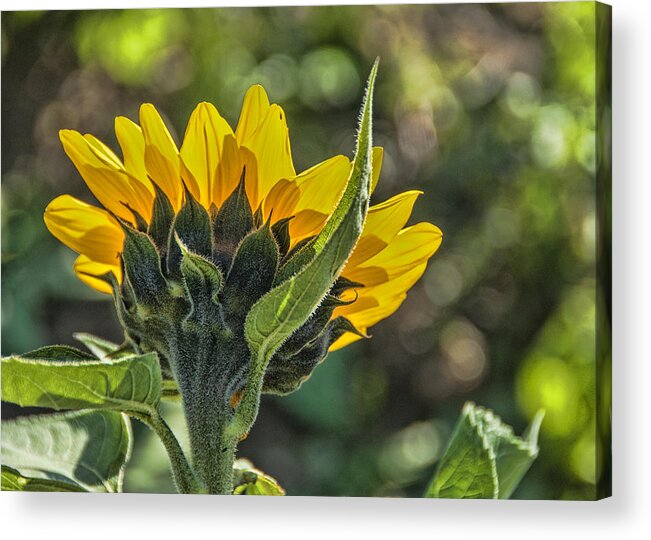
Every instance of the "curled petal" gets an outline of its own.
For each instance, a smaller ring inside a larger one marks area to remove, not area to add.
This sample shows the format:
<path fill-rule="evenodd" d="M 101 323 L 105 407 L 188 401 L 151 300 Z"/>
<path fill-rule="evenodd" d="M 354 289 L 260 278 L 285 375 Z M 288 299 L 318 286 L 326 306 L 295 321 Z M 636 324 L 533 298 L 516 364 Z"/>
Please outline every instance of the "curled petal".
<path fill-rule="evenodd" d="M 47 207 L 45 211 L 44 220 L 49 231 L 65 245 L 97 262 L 109 264 L 114 264 L 122 248 L 124 237 L 122 230 L 114 218 L 106 211 L 83 202 L 69 195 L 62 195 L 53 200 Z"/>
<path fill-rule="evenodd" d="M 372 206 L 369 210 L 362 235 L 346 266 L 349 271 L 371 258 L 387 247 L 405 225 L 411 214 L 415 201 L 422 192 L 418 191 L 408 191 L 397 195 L 382 203 Z"/>
<path fill-rule="evenodd" d="M 436 252 L 442 241 L 442 234 L 439 228 L 427 222 L 423 222 L 401 230 L 387 247 L 371 258 L 351 269 L 344 269 L 343 276 L 352 281 L 361 283 L 368 287 L 386 282 L 408 271 L 428 259 Z"/>
<path fill-rule="evenodd" d="M 100 292 L 110 294 L 112 293 L 111 286 L 104 280 L 99 277 L 112 272 L 120 284 L 122 280 L 122 274 L 121 267 L 118 260 L 115 264 L 109 264 L 96 262 L 84 255 L 80 255 L 76 260 L 73 267 L 76 274 L 80 280 L 92 288 Z"/>

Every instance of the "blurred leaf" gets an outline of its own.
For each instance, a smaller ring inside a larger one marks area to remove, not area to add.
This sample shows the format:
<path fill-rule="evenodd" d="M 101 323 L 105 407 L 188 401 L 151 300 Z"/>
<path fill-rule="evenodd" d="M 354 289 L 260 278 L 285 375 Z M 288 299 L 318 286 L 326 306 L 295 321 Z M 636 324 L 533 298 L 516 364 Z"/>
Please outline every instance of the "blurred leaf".
<path fill-rule="evenodd" d="M 467 402 L 447 449 L 440 463 L 438 471 L 426 493 L 425 497 L 446 498 L 509 498 L 538 454 L 537 437 L 544 413 L 540 411 L 522 438 L 515 436 L 511 428 L 505 424 L 491 411 Z"/>
<path fill-rule="evenodd" d="M 118 492 L 122 490 L 123 469 L 131 453 L 131 428 L 129 419 L 126 415 L 110 411 L 83 411 L 79 412 L 27 417 L 3 422 L 1 447 L 3 464 L 15 469 L 23 478 L 52 480 L 65 483 L 68 491 L 76 486 L 89 491 Z M 13 478 L 19 484 L 29 485 L 31 481 Z"/>
<path fill-rule="evenodd" d="M 116 360 L 63 361 L 58 356 L 56 361 L 26 358 L 14 356 L 2 359 L 2 399 L 23 406 L 49 407 L 56 410 L 75 409 L 108 409 L 145 414 L 150 414 L 161 398 L 162 386 L 161 372 L 156 354 L 150 353 L 143 355 L 136 355 Z"/>
<path fill-rule="evenodd" d="M 245 459 L 238 459 L 234 464 L 234 485 L 236 486 L 233 493 L 236 495 L 251 495 L 274 496 L 281 496 L 285 495 L 285 491 L 277 482 L 274 478 L 255 468 L 251 462 Z"/>
<path fill-rule="evenodd" d="M 1 475 L 1 489 L 4 491 L 25 491 L 48 492 L 85 492 L 88 491 L 76 484 L 66 481 L 49 479 L 35 478 L 21 475 L 18 471 L 10 467 L 3 465 Z"/>

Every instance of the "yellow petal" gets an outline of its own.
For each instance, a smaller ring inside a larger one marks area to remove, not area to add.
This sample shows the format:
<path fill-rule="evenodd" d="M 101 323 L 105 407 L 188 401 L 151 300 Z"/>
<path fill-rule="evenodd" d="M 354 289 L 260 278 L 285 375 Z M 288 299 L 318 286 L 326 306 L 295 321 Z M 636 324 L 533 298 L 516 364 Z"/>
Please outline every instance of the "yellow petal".
<path fill-rule="evenodd" d="M 152 180 L 163 190 L 168 197 L 174 209 L 178 211 L 182 205 L 183 189 L 180 174 L 180 159 L 177 147 L 158 112 L 152 104 L 143 104 L 140 109 L 140 120 L 145 142 L 145 163 L 147 171 Z"/>
<path fill-rule="evenodd" d="M 236 189 L 242 174 L 243 169 L 246 165 L 247 177 L 252 183 L 257 183 L 257 178 L 255 158 L 250 151 L 239 147 L 238 143 L 234 135 L 227 135 L 223 141 L 223 145 L 221 159 L 218 165 L 215 181 L 213 186 L 212 201 L 217 207 L 221 207 L 222 204 L 231 193 Z"/>
<path fill-rule="evenodd" d="M 59 134 L 64 150 L 75 166 L 91 191 L 102 205 L 118 216 L 132 223 L 136 221 L 128 208 L 133 208 L 146 218 L 151 212 L 152 195 L 136 180 L 129 175 L 115 154 L 102 143 L 91 135 L 84 136 L 73 130 L 61 130 Z"/>
<path fill-rule="evenodd" d="M 351 304 L 339 307 L 333 312 L 333 317 L 346 316 L 354 326 L 363 333 L 367 332 L 368 328 L 393 314 L 406 298 L 408 290 L 419 280 L 426 268 L 426 261 L 401 275 L 389 281 L 376 286 L 360 288 L 356 291 L 348 291 L 343 295 L 343 299 L 355 301 Z M 329 350 L 333 351 L 360 339 L 355 334 L 347 333 L 334 343 Z"/>
<path fill-rule="evenodd" d="M 263 87 L 259 85 L 255 85 L 250 87 L 245 95 L 237 127 L 235 132 L 237 140 L 240 144 L 245 144 L 257 129 L 264 119 L 270 107 L 270 103 L 266 93 Z"/>
<path fill-rule="evenodd" d="M 145 164 L 145 143 L 143 134 L 141 128 L 134 122 L 127 118 L 119 115 L 115 120 L 115 133 L 123 153 L 124 166 L 127 172 L 142 183 L 152 195 L 155 193 L 153 187 L 147 177 L 147 172 Z"/>
<path fill-rule="evenodd" d="M 376 305 L 349 317 L 349 318 L 358 330 L 365 333 L 368 327 L 393 314 L 400 306 L 406 297 L 404 294 L 394 298 L 389 302 L 383 305 Z M 331 345 L 329 351 L 332 352 L 362 338 L 354 333 L 346 333 Z"/>
<path fill-rule="evenodd" d="M 213 191 L 216 181 L 218 166 L 222 158 L 226 137 L 234 137 L 233 131 L 228 124 L 219 114 L 216 108 L 210 103 L 202 102 L 194 110 L 189 120 L 180 153 L 184 165 L 192 174 L 198 185 L 199 193 L 197 199 L 208 210 L 213 200 Z"/>
<path fill-rule="evenodd" d="M 124 233 L 113 217 L 103 210 L 83 202 L 69 195 L 62 195 L 50 202 L 45 211 L 44 220 L 49 231 L 65 245 L 97 262 L 109 264 L 114 264 L 122 249 Z"/>
<path fill-rule="evenodd" d="M 339 155 L 314 166 L 293 178 L 280 180 L 271 190 L 264 201 L 263 207 L 265 218 L 272 212 L 274 221 L 285 217 L 294 216 L 290 224 L 290 233 L 293 243 L 309 235 L 316 234 L 332 211 L 337 203 L 346 184 L 350 172 L 351 164 L 347 157 Z"/>
<path fill-rule="evenodd" d="M 254 154 L 257 166 L 257 182 L 247 186 L 247 193 L 253 209 L 257 209 L 271 189 L 280 179 L 293 178 L 296 174 L 292 160 L 288 130 L 285 114 L 281 107 L 274 103 L 269 109 L 258 129 L 242 144 Z"/>
<path fill-rule="evenodd" d="M 329 349 L 329 352 L 333 352 L 361 339 L 361 336 L 348 332 L 347 332 L 332 344 Z"/>
<path fill-rule="evenodd" d="M 351 269 L 344 269 L 343 274 L 346 278 L 356 282 L 362 283 L 368 287 L 390 280 L 406 272 L 425 261 L 435 253 L 442 241 L 442 233 L 436 226 L 424 222 L 401 230 L 386 248 L 363 263 Z"/>
<path fill-rule="evenodd" d="M 111 286 L 103 280 L 93 276 L 101 276 L 112 271 L 119 283 L 122 281 L 121 268 L 119 261 L 115 264 L 107 264 L 94 261 L 84 255 L 80 255 L 76 260 L 73 266 L 74 271 L 80 280 L 92 288 L 103 293 L 112 294 Z"/>
<path fill-rule="evenodd" d="M 373 193 L 378 183 L 382 165 L 383 159 L 383 147 L 372 147 L 372 174 L 370 192 Z"/>
<path fill-rule="evenodd" d="M 415 201 L 422 192 L 418 191 L 408 191 L 397 195 L 382 203 L 372 206 L 369 210 L 361 236 L 346 266 L 350 270 L 382 251 L 396 236 L 410 217 Z"/>

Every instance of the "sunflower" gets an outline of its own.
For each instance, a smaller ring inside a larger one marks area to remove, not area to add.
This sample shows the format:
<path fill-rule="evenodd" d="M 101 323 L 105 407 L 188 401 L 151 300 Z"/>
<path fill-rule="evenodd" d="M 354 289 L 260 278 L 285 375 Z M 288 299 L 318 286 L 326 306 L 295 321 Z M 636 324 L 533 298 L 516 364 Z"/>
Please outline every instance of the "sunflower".
<path fill-rule="evenodd" d="M 125 117 L 116 117 L 115 131 L 122 153 L 122 159 L 94 136 L 67 129 L 59 132 L 63 147 L 102 209 L 68 195 L 57 196 L 46 208 L 44 218 L 47 228 L 61 242 L 79 254 L 73 269 L 81 281 L 102 293 L 112 293 L 111 286 L 101 277 L 111 272 L 119 283 L 123 280 L 121 261 L 125 232 L 120 220 L 141 229 L 151 222 L 157 190 L 162 191 L 177 214 L 190 194 L 207 212 L 219 209 L 239 185 L 245 171 L 244 189 L 250 206 L 261 220 L 272 224 L 286 224 L 290 250 L 319 233 L 339 199 L 351 172 L 351 161 L 343 155 L 332 157 L 298 174 L 294 167 L 285 112 L 278 104 L 271 104 L 263 87 L 256 85 L 247 90 L 237 126 L 234 131 L 211 103 L 202 102 L 196 107 L 189 120 L 180 150 L 174 141 L 157 110 L 150 104 L 141 105 L 138 124 Z M 428 259 L 437 251 L 442 239 L 440 228 L 426 222 L 405 227 L 420 192 L 411 190 L 401 193 L 383 202 L 370 207 L 362 234 L 341 274 L 351 286 L 341 294 L 341 304 L 332 312 L 332 318 L 345 317 L 359 332 L 346 332 L 329 347 L 336 350 L 357 340 L 372 326 L 395 312 L 405 299 L 407 292 L 424 273 Z M 371 191 L 378 184 L 384 150 L 377 146 L 373 150 Z"/>

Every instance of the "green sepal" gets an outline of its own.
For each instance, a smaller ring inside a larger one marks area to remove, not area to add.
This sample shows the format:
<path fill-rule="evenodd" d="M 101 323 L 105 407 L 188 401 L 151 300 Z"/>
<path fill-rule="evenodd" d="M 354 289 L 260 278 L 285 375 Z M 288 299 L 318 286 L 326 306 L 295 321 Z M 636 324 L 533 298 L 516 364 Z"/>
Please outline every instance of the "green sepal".
<path fill-rule="evenodd" d="M 147 232 L 151 237 L 161 253 L 162 257 L 166 256 L 170 234 L 175 215 L 173 207 L 164 191 L 154 182 L 150 179 L 155 191 L 155 196 L 151 220 Z"/>
<path fill-rule="evenodd" d="M 125 233 L 122 257 L 125 272 L 136 300 L 145 304 L 154 304 L 159 302 L 163 294 L 167 289 L 167 282 L 161 271 L 160 256 L 150 237 L 146 234 L 138 231 L 123 223 L 122 227 Z"/>
<path fill-rule="evenodd" d="M 1 471 L 1 479 L 0 484 L 2 491 L 46 492 L 89 492 L 79 485 L 67 479 L 60 479 L 36 478 L 23 475 L 17 470 L 2 464 Z"/>
<path fill-rule="evenodd" d="M 85 410 L 47 415 L 30 416 L 2 422 L 1 454 L 3 464 L 18 472 L 23 477 L 47 479 L 80 487 L 87 491 L 102 492 L 122 492 L 124 469 L 131 452 L 131 425 L 127 415 L 113 411 L 89 411 Z"/>
<path fill-rule="evenodd" d="M 257 229 L 261 227 L 264 223 L 264 213 L 263 215 L 262 205 L 260 205 L 256 210 L 253 215 L 253 227 Z"/>
<path fill-rule="evenodd" d="M 254 227 L 253 213 L 245 189 L 245 180 L 246 170 L 244 169 L 237 187 L 226 199 L 219 210 L 214 220 L 213 229 L 217 250 L 214 255 L 217 261 L 223 268 L 228 269 L 233 256 L 239 244 Z"/>
<path fill-rule="evenodd" d="M 222 272 L 210 261 L 199 254 L 192 252 L 177 235 L 176 240 L 182 254 L 180 267 L 184 280 L 184 284 L 188 295 L 194 306 L 209 299 L 218 304 L 218 296 L 224 285 L 224 278 Z"/>
<path fill-rule="evenodd" d="M 289 224 L 293 218 L 292 216 L 278 220 L 272 227 L 271 231 L 278 245 L 281 257 L 286 256 L 290 247 L 291 239 L 289 231 Z"/>
<path fill-rule="evenodd" d="M 268 223 L 257 230 L 252 232 L 242 240 L 235 254 L 232 265 L 227 277 L 223 295 L 224 303 L 227 313 L 243 320 L 253 304 L 263 295 L 271 289 L 279 260 L 279 253 L 277 245 Z"/>
<path fill-rule="evenodd" d="M 174 235 L 170 236 L 169 240 L 167 258 L 167 269 L 170 274 L 174 275 L 180 270 L 181 256 L 181 250 L 175 237 L 176 235 L 189 250 L 204 257 L 210 257 L 212 252 L 213 240 L 212 224 L 208 213 L 186 188 L 185 193 L 185 202 L 181 209 L 174 219 L 173 226 Z"/>
<path fill-rule="evenodd" d="M 347 290 L 361 288 L 365 286 L 361 283 L 352 281 L 348 279 L 343 276 L 339 276 L 332 288 L 330 294 L 334 296 L 338 296 Z"/>
<path fill-rule="evenodd" d="M 130 211 L 133 216 L 136 223 L 136 229 L 141 232 L 148 232 L 148 225 L 146 221 L 139 212 L 134 209 L 128 204 L 123 202 L 122 204 Z"/>

